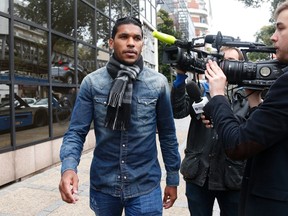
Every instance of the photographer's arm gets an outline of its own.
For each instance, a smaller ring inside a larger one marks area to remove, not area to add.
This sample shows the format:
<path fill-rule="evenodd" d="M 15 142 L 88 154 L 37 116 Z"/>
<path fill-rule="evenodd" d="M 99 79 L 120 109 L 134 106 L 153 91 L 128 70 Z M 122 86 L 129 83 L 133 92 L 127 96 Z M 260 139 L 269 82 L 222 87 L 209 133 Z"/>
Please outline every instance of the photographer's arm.
<path fill-rule="evenodd" d="M 185 81 L 188 76 L 186 75 L 184 71 L 177 69 L 176 68 L 176 72 L 177 74 L 176 79 L 173 83 L 173 87 L 175 88 L 179 88 L 181 85 L 185 84 Z"/>
<path fill-rule="evenodd" d="M 223 142 L 225 146 L 226 153 L 230 158 L 235 159 L 244 159 L 249 157 L 266 148 L 257 142 L 253 139 L 246 139 L 248 140 L 241 143 L 240 139 L 246 140 L 243 136 L 239 135 L 246 126 L 242 127 L 242 126 L 233 113 L 227 100 L 224 95 L 225 91 L 226 76 L 216 62 L 208 61 L 207 65 L 207 69 L 204 73 L 209 81 L 210 93 L 212 99 L 204 108 L 205 113 L 212 119 L 214 126 Z M 249 131 L 255 131 L 254 125 L 250 124 L 252 125 Z M 253 102 L 257 101 L 256 97 L 254 98 L 250 98 Z M 257 134 L 255 137 L 259 137 Z"/>
<path fill-rule="evenodd" d="M 207 64 L 207 69 L 205 73 L 206 76 L 209 81 L 210 93 L 211 97 L 213 97 L 217 95 L 224 95 L 225 93 L 226 77 L 222 70 L 215 61 L 213 61 L 209 60 Z M 245 91 L 248 97 L 247 97 L 250 109 L 251 108 L 258 106 L 261 102 L 262 104 L 261 91 L 250 89 L 245 89 Z"/>
<path fill-rule="evenodd" d="M 186 92 L 185 87 L 186 86 L 185 81 L 187 77 L 184 72 L 177 69 L 177 74 L 176 79 L 173 83 L 171 94 L 171 101 L 173 112 L 174 118 L 178 119 L 183 118 L 189 115 L 190 113 L 190 101 L 188 95 L 184 92 Z"/>
<path fill-rule="evenodd" d="M 206 63 L 206 68 L 205 75 L 208 80 L 209 84 L 209 89 L 211 98 L 212 98 L 217 95 L 221 95 L 224 96 L 225 94 L 225 88 L 227 81 L 226 77 L 222 70 L 218 65 L 217 62 L 210 60 L 209 59 L 207 65 Z"/>
<path fill-rule="evenodd" d="M 208 80 L 209 86 L 209 91 L 211 98 L 215 96 L 216 95 L 225 95 L 226 78 L 222 70 L 217 64 L 215 61 L 208 60 L 206 67 L 205 75 Z M 204 114 L 201 115 L 202 123 L 205 124 L 206 128 L 213 128 L 213 123 L 210 117 Z M 217 70 L 218 72 L 217 77 L 216 74 Z"/>

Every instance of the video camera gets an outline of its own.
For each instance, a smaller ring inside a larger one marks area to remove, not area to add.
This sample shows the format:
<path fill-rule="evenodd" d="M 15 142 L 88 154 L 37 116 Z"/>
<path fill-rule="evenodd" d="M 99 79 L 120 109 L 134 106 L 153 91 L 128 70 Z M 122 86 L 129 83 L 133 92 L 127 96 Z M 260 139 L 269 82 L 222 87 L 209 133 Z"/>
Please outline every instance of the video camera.
<path fill-rule="evenodd" d="M 281 69 L 288 65 L 281 64 L 278 60 L 273 59 L 264 61 L 255 62 L 251 62 L 248 60 L 247 53 L 256 52 L 273 54 L 277 53 L 274 47 L 268 47 L 261 43 L 242 42 L 238 39 L 228 36 L 222 36 L 221 32 L 218 32 L 217 35 L 209 35 L 202 37 L 198 37 L 189 42 L 185 42 L 178 40 L 175 37 L 156 31 L 151 34 L 156 38 L 165 43 L 171 45 L 171 46 L 165 48 L 163 55 L 163 63 L 169 64 L 173 67 L 189 72 L 204 74 L 206 68 L 206 64 L 209 59 L 216 61 L 226 76 L 229 84 L 235 84 L 239 86 L 252 88 L 255 89 L 263 89 L 271 86 L 275 81 L 283 72 Z M 224 54 L 219 51 L 222 46 L 238 47 L 242 47 L 241 51 L 244 57 L 244 61 L 224 60 Z M 218 51 L 214 53 L 209 53 L 198 48 L 205 47 L 206 42 Z"/>

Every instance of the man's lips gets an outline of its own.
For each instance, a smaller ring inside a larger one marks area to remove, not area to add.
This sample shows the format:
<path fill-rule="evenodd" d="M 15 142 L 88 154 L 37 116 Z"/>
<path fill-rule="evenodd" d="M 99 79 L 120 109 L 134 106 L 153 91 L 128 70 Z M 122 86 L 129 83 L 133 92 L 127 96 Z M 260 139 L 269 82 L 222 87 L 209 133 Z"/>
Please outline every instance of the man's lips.
<path fill-rule="evenodd" d="M 123 52 L 125 53 L 123 54 L 132 55 L 137 55 L 137 51 L 131 50 L 127 50 Z"/>

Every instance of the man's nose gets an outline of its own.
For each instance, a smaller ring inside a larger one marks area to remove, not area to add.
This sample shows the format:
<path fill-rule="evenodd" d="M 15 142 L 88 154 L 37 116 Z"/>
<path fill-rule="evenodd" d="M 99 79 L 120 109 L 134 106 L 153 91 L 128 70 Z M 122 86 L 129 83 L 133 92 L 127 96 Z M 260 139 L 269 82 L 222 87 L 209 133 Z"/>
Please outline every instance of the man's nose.
<path fill-rule="evenodd" d="M 133 38 L 131 37 L 129 37 L 127 41 L 127 45 L 130 46 L 135 46 L 135 42 Z"/>
<path fill-rule="evenodd" d="M 271 41 L 274 42 L 276 41 L 276 36 L 275 31 L 270 38 Z"/>

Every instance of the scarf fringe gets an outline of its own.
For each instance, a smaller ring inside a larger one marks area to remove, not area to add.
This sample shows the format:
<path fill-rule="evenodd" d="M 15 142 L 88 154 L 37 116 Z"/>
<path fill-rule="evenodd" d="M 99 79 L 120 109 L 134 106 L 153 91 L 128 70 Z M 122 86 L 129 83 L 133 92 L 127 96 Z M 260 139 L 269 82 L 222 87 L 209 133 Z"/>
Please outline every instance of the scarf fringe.
<path fill-rule="evenodd" d="M 113 107 L 115 107 L 119 104 L 118 103 L 120 96 L 120 94 L 118 93 L 114 93 L 109 95 L 108 104 L 109 105 Z"/>
<path fill-rule="evenodd" d="M 109 128 L 113 130 L 124 130 L 122 131 L 128 130 L 130 123 L 130 117 L 131 109 L 130 104 L 126 104 L 124 103 L 122 107 L 118 107 L 114 108 L 108 105 L 107 112 L 110 115 L 106 115 L 105 123 L 105 127 Z"/>
<path fill-rule="evenodd" d="M 127 83 L 123 80 L 118 79 L 114 84 L 111 89 L 110 92 L 108 99 L 108 105 L 113 107 L 120 106 L 121 106 L 122 100 L 124 94 L 125 88 L 126 90 Z"/>
<path fill-rule="evenodd" d="M 119 122 L 112 118 L 110 118 L 106 120 L 105 127 L 109 128 L 113 130 L 118 130 L 125 131 L 127 130 L 129 125 L 129 121 L 125 121 Z"/>

